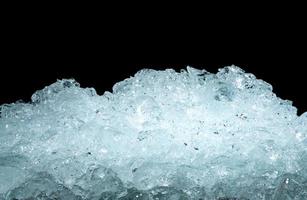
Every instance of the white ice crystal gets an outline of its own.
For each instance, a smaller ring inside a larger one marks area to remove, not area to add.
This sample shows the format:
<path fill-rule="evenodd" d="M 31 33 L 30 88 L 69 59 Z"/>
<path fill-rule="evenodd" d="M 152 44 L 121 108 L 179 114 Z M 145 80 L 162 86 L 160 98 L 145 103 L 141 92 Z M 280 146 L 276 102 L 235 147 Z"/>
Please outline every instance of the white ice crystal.
<path fill-rule="evenodd" d="M 170 69 L 159 71 L 147 69 L 139 71 L 135 76 L 115 84 L 112 93 L 106 92 L 100 97 L 93 88 L 81 88 L 75 80 L 61 80 L 33 94 L 31 103 L 18 102 L 1 106 L 0 131 L 0 199 L 162 199 L 307 199 L 307 112 L 297 117 L 297 111 L 290 101 L 278 98 L 272 91 L 272 86 L 237 67 L 231 66 L 219 70 L 217 74 L 188 67 L 180 72 Z"/>

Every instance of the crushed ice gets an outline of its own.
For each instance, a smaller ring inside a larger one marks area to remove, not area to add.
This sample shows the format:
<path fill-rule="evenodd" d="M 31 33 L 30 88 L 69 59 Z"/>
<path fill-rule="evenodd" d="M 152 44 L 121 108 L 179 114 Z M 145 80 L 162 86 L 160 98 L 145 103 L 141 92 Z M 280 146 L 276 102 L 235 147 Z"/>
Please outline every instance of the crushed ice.
<path fill-rule="evenodd" d="M 159 71 L 147 69 L 139 71 L 135 76 L 124 80 L 114 85 L 112 93 L 106 92 L 100 97 L 93 88 L 81 88 L 75 80 L 61 80 L 34 93 L 30 103 L 18 102 L 1 106 L 0 131 L 0 199 L 162 199 L 307 199 L 307 112 L 297 117 L 297 111 L 290 101 L 278 98 L 272 91 L 272 86 L 237 67 L 231 66 L 219 70 L 217 74 L 188 67 L 180 72 L 170 69 Z"/>

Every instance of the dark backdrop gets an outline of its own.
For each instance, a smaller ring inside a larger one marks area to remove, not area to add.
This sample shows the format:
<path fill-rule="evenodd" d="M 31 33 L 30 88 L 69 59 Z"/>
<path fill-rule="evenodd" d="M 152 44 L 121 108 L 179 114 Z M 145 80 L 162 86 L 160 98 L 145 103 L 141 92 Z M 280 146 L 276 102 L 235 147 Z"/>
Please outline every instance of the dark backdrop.
<path fill-rule="evenodd" d="M 234 64 L 272 84 L 277 95 L 282 98 L 292 100 L 299 109 L 300 113 L 307 110 L 307 99 L 306 95 L 307 77 L 305 71 L 307 67 L 306 58 L 306 40 L 302 26 L 292 26 L 291 33 L 285 32 L 284 22 L 279 26 L 270 24 L 259 29 L 257 27 L 225 25 L 226 26 L 205 29 L 208 26 L 182 27 L 180 23 L 170 27 L 169 24 L 158 26 L 149 23 L 142 26 L 123 25 L 119 27 L 78 21 L 66 21 L 62 23 L 58 19 L 55 24 L 50 21 L 38 21 L 36 16 L 34 21 L 24 20 L 20 18 L 9 22 L 2 29 L 3 36 L 1 40 L 0 81 L 0 104 L 13 102 L 19 100 L 29 101 L 32 93 L 62 78 L 75 78 L 84 87 L 94 87 L 99 94 L 111 89 L 113 84 L 125 78 L 133 75 L 142 68 L 151 68 L 158 69 L 173 68 L 178 70 L 189 65 L 199 68 L 204 68 L 212 72 L 216 72 L 218 68 L 228 65 Z"/>

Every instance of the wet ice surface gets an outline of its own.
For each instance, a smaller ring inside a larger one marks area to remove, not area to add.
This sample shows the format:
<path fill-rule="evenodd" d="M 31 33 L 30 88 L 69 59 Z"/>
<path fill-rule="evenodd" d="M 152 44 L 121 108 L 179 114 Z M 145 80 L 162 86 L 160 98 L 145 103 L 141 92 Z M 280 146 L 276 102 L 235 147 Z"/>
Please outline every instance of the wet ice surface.
<path fill-rule="evenodd" d="M 307 112 L 298 117 L 290 101 L 282 100 L 274 95 L 271 85 L 234 66 L 222 68 L 215 74 L 189 67 L 179 72 L 170 69 L 165 71 L 145 70 L 140 71 L 134 76 L 116 84 L 112 93 L 108 92 L 99 97 L 93 88 L 82 88 L 73 80 L 61 80 L 33 94 L 31 103 L 14 103 L 1 106 L 0 131 L 0 199 L 179 199 L 307 199 Z"/>

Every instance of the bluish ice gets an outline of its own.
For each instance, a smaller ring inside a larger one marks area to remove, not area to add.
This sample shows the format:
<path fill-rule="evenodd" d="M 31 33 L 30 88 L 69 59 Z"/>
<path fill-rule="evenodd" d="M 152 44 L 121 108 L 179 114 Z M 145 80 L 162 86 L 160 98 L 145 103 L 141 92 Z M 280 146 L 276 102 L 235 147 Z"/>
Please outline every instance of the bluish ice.
<path fill-rule="evenodd" d="M 211 199 L 271 199 L 276 200 L 291 199 L 302 200 L 307 199 L 307 112 L 299 116 L 291 101 L 281 99 L 274 94 L 270 84 L 235 66 L 221 68 L 216 74 L 190 67 L 179 72 L 169 69 L 162 71 L 147 69 L 141 70 L 133 76 L 115 84 L 112 92 L 106 92 L 102 95 L 97 95 L 94 88 L 82 88 L 74 79 L 60 80 L 34 93 L 30 103 L 20 102 L 0 105 L 0 199 L 139 199 L 146 200 L 167 199 L 171 200 L 184 199 L 200 200 Z"/>

